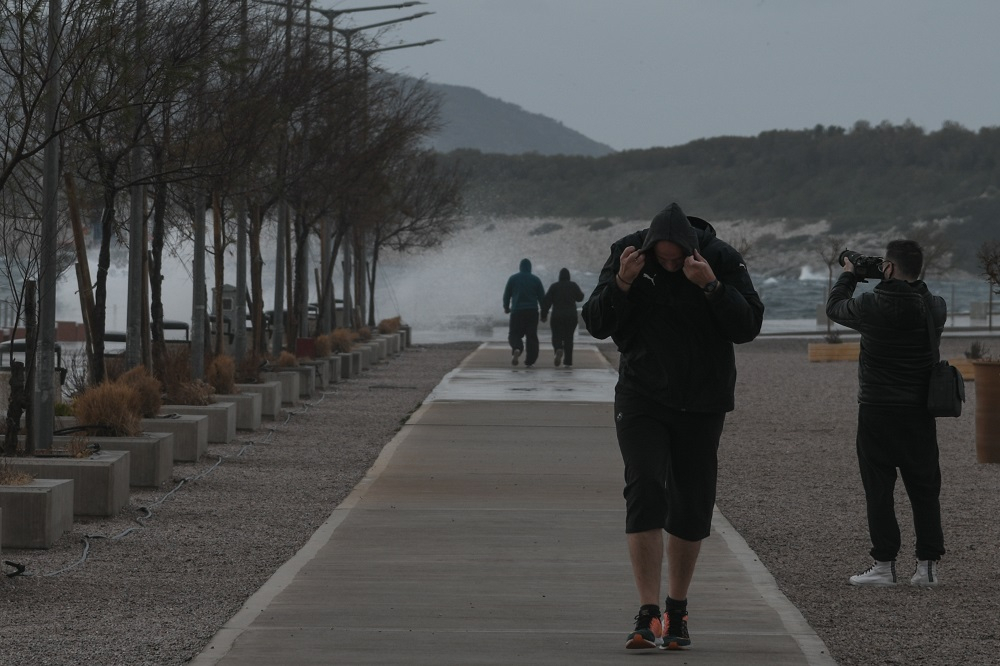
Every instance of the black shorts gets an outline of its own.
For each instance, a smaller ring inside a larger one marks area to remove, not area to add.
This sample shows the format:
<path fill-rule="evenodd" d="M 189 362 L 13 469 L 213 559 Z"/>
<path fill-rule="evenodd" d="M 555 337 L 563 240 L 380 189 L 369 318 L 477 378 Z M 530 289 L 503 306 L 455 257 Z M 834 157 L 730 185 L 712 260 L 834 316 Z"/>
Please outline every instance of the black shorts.
<path fill-rule="evenodd" d="M 669 410 L 654 402 L 631 395 L 617 394 L 615 402 L 616 430 L 624 466 L 626 513 L 626 534 L 661 528 L 671 534 L 686 540 L 696 541 L 709 537 L 715 501 L 718 464 L 718 450 L 726 413 L 700 413 Z"/>

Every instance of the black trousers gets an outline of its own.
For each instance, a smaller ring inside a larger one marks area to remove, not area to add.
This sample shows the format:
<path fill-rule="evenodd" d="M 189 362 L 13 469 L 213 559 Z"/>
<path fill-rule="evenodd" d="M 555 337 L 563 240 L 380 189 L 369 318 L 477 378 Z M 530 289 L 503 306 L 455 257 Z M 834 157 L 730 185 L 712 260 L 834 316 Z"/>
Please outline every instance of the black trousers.
<path fill-rule="evenodd" d="M 533 365 L 539 356 L 539 341 L 537 333 L 539 318 L 539 310 L 529 309 L 512 311 L 510 315 L 508 341 L 512 350 L 526 350 L 525 365 Z"/>
<path fill-rule="evenodd" d="M 575 312 L 571 315 L 551 315 L 551 322 L 552 345 L 554 350 L 562 349 L 564 353 L 563 359 L 563 363 L 568 366 L 572 366 L 574 334 L 578 323 L 577 315 Z"/>
<path fill-rule="evenodd" d="M 912 507 L 915 535 L 915 558 L 922 560 L 938 560 L 945 552 L 939 498 L 941 486 L 941 477 L 935 419 L 920 407 L 893 407 L 861 404 L 858 413 L 857 454 L 866 500 L 868 525 L 872 544 L 871 555 L 875 560 L 886 561 L 895 559 L 901 547 L 901 537 L 894 506 L 894 491 L 898 468 Z"/>

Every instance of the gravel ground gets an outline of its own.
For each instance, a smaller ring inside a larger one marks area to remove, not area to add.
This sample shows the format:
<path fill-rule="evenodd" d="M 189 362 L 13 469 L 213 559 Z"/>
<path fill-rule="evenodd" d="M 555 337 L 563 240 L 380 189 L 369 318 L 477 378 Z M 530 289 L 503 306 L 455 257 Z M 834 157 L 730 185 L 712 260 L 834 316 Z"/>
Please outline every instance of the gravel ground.
<path fill-rule="evenodd" d="M 293 555 L 366 472 L 384 446 L 442 377 L 477 346 L 474 342 L 419 346 L 293 410 L 287 420 L 270 423 L 230 445 L 213 445 L 200 463 L 174 465 L 174 480 L 158 490 L 132 492 L 130 506 L 116 518 L 74 522 L 74 529 L 47 551 L 5 550 L 2 558 L 27 566 L 26 575 L 0 579 L 0 663 L 23 666 L 85 663 L 99 665 L 175 665 L 189 661 L 280 565 Z M 941 588 L 866 589 L 849 586 L 846 578 L 868 566 L 868 543 L 862 491 L 854 457 L 856 363 L 808 363 L 806 341 L 769 339 L 738 347 L 739 380 L 736 411 L 729 416 L 722 446 L 718 504 L 841 664 L 996 664 L 1000 650 L 1000 581 L 996 574 L 996 551 L 1000 536 L 1000 466 L 977 465 L 974 452 L 974 383 L 969 383 L 965 415 L 938 421 L 944 486 L 942 502 L 947 554 L 941 565 Z M 904 543 L 900 569 L 908 578 L 913 541 L 908 502 L 900 488 L 897 499 Z M 968 342 L 947 338 L 942 345 L 943 357 L 960 356 Z"/>

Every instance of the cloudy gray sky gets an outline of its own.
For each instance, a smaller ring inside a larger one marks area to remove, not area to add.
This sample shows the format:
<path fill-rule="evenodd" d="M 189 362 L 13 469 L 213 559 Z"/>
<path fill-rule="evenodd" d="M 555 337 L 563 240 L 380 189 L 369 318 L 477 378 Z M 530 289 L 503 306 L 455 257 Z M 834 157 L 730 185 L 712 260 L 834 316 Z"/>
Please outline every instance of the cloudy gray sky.
<path fill-rule="evenodd" d="M 439 38 L 441 42 L 428 46 L 384 52 L 378 62 L 384 68 L 447 84 L 469 86 L 533 112 L 549 116 L 595 140 L 623 149 L 678 145 L 695 139 L 723 135 L 754 135 L 764 130 L 810 128 L 818 124 L 850 127 L 857 121 L 902 123 L 908 119 L 932 132 L 951 119 L 970 129 L 1000 125 L 1000 49 L 996 45 L 1000 0 L 428 0 L 420 7 L 354 14 L 356 26 L 429 10 L 435 14 L 400 24 L 382 38 L 385 45 Z M 395 3 L 351 0 L 314 0 L 315 4 L 343 8 Z"/>

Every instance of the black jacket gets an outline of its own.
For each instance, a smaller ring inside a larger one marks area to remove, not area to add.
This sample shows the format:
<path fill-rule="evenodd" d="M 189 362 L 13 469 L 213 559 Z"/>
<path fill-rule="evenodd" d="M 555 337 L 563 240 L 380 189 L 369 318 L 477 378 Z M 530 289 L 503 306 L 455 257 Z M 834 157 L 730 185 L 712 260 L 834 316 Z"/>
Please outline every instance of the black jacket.
<path fill-rule="evenodd" d="M 711 266 L 721 285 L 710 299 L 680 271 L 670 274 L 651 255 L 627 294 L 619 289 L 615 282 L 621 255 L 627 246 L 643 248 L 649 229 L 630 234 L 614 243 L 597 285 L 583 309 L 583 317 L 589 332 L 597 339 L 613 338 L 621 354 L 617 392 L 632 393 L 651 399 L 669 408 L 699 412 L 724 412 L 733 410 L 736 373 L 733 344 L 752 341 L 759 333 L 765 308 L 754 288 L 742 258 L 736 250 L 717 238 L 711 224 L 697 218 L 689 218 L 700 254 Z"/>
<path fill-rule="evenodd" d="M 577 320 L 577 308 L 576 303 L 583 300 L 584 296 L 578 284 L 570 279 L 570 274 L 568 268 L 561 268 L 557 282 L 552 283 L 546 293 L 541 305 L 541 318 L 546 318 L 550 309 L 554 319 L 563 318 Z"/>
<path fill-rule="evenodd" d="M 885 280 L 876 285 L 872 291 L 852 298 L 859 279 L 852 273 L 844 272 L 835 284 L 828 298 L 826 312 L 831 321 L 861 332 L 861 349 L 858 368 L 859 385 L 858 402 L 866 404 L 904 406 L 926 406 L 929 375 L 947 316 L 947 307 L 943 298 L 931 295 L 923 281 Z M 928 298 L 934 323 L 934 349 L 930 346 L 927 329 Z"/>

